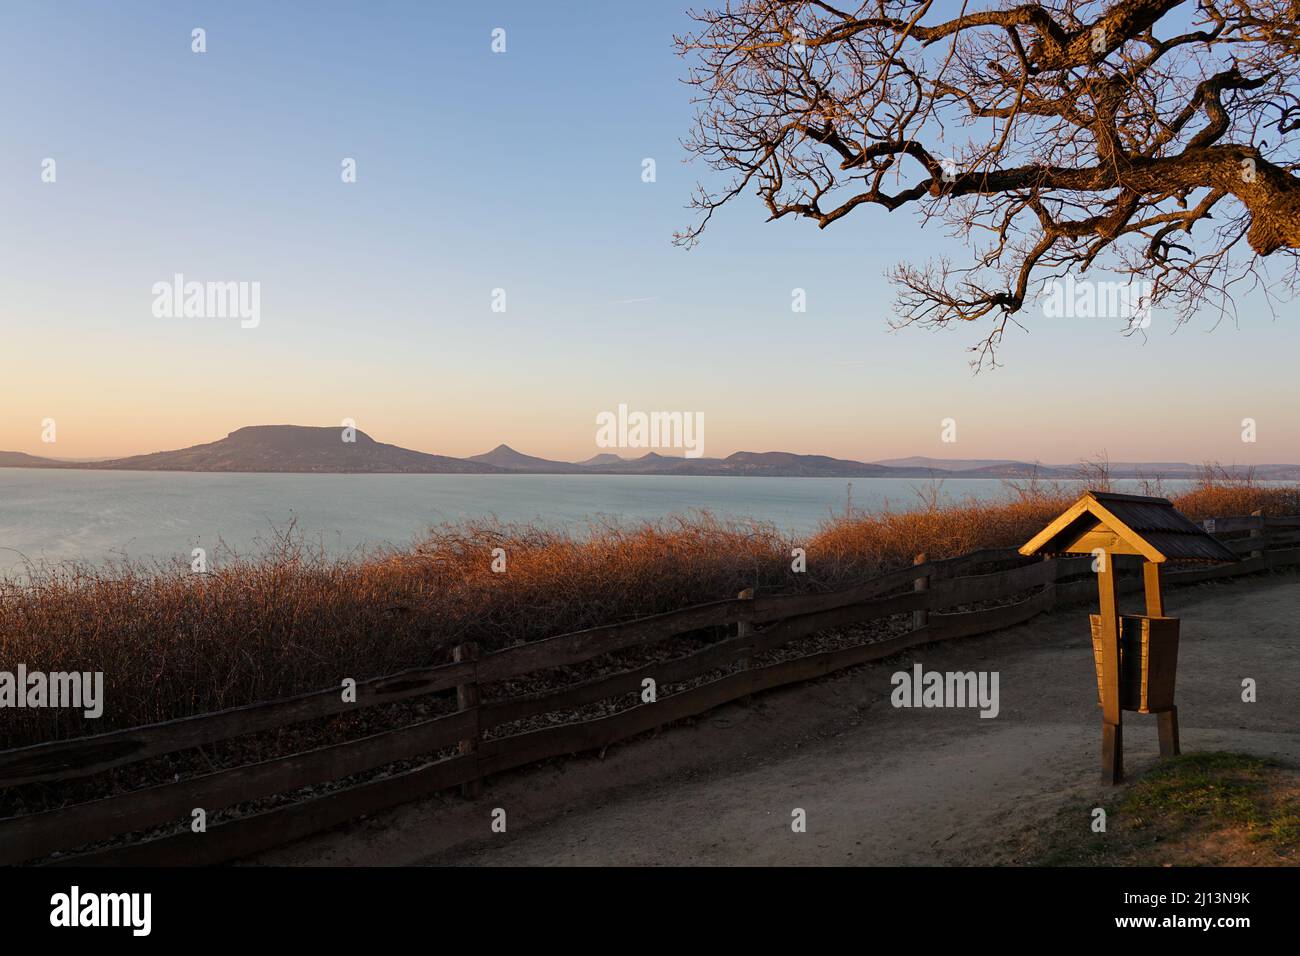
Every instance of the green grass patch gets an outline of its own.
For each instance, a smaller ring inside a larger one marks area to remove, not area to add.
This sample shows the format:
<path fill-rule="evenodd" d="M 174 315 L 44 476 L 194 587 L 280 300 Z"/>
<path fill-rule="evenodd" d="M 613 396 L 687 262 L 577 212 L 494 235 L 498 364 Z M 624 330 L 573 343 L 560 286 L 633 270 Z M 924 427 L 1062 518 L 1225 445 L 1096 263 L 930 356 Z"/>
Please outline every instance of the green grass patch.
<path fill-rule="evenodd" d="M 1093 807 L 1067 807 L 1040 834 L 1026 861 L 1033 865 L 1241 865 L 1294 864 L 1300 847 L 1300 773 L 1275 761 L 1239 753 L 1203 752 L 1165 760 L 1105 801 L 1106 833 L 1092 832 Z"/>
<path fill-rule="evenodd" d="M 1223 826 L 1238 824 L 1254 828 L 1262 825 L 1268 817 L 1258 801 L 1267 782 L 1267 772 L 1275 762 L 1243 754 L 1211 752 L 1188 754 L 1163 762 L 1136 782 L 1124 795 L 1117 810 L 1136 830 L 1151 827 L 1178 828 L 1200 824 Z"/>

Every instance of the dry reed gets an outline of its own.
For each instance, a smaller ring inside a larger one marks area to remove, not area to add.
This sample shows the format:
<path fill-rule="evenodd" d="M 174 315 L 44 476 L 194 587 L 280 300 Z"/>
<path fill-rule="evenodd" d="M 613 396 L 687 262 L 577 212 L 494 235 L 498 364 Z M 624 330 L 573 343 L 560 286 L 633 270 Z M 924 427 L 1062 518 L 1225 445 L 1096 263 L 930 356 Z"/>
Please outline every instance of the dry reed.
<path fill-rule="evenodd" d="M 31 567 L 24 578 L 0 582 L 0 670 L 103 671 L 107 704 L 103 718 L 91 721 L 68 709 L 0 710 L 0 748 L 95 733 L 232 707 L 445 661 L 452 645 L 472 639 L 488 650 L 727 597 L 751 586 L 764 593 L 835 589 L 911 561 L 921 551 L 935 558 L 1021 543 L 1078 494 L 1068 486 L 1010 482 L 1005 500 L 939 506 L 936 495 L 920 510 L 886 510 L 831 519 L 806 540 L 790 540 L 770 524 L 726 521 L 701 512 L 633 526 L 605 520 L 574 533 L 486 520 L 434 528 L 416 548 L 337 558 L 308 547 L 293 533 L 282 534 L 267 552 L 255 557 L 216 555 L 208 574 L 192 574 L 187 566 L 119 562 L 105 566 L 77 564 Z M 1200 485 L 1174 502 L 1191 517 L 1249 513 L 1300 514 L 1300 488 L 1266 488 L 1207 470 Z M 806 548 L 808 573 L 791 571 L 791 548 Z M 506 573 L 492 572 L 492 548 L 505 549 Z"/>

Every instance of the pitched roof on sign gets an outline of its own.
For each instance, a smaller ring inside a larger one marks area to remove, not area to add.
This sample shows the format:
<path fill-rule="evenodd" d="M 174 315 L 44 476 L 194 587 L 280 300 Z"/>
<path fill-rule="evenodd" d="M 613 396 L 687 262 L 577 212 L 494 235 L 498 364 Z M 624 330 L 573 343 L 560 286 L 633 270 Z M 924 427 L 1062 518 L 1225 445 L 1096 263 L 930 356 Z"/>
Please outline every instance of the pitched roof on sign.
<path fill-rule="evenodd" d="M 1082 535 L 1101 527 L 1119 536 L 1148 560 L 1158 562 L 1168 560 L 1236 561 L 1237 555 L 1176 510 L 1167 498 L 1088 491 L 1074 504 L 1019 550 L 1026 555 L 1063 552 Z"/>

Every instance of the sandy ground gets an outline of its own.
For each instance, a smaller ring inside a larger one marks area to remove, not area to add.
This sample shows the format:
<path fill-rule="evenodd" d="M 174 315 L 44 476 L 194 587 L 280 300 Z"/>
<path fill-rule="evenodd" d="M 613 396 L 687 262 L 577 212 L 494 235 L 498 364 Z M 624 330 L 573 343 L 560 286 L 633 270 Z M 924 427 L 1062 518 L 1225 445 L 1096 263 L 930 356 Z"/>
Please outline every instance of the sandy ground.
<path fill-rule="evenodd" d="M 652 865 L 980 864 L 1006 861 L 1008 842 L 1056 814 L 1062 807 L 1098 797 L 1100 719 L 1085 608 L 1072 608 L 987 636 L 919 648 L 909 656 L 725 706 L 698 720 L 610 748 L 605 755 L 570 758 L 488 780 L 478 801 L 442 795 L 391 810 L 248 861 L 267 864 Z M 1178 692 L 1183 751 L 1228 748 L 1300 763 L 1300 575 L 1289 573 L 1174 590 L 1167 595 L 1167 613 L 1182 618 Z M 975 709 L 896 709 L 890 705 L 891 675 L 916 663 L 938 671 L 998 670 L 1002 711 L 995 719 L 981 719 Z M 1136 774 L 1158 759 L 1155 717 L 1125 713 L 1126 770 Z M 1257 680 L 1258 702 L 1241 702 L 1242 678 Z M 507 833 L 490 832 L 493 809 L 506 810 Z M 807 832 L 791 831 L 793 809 L 806 810 Z"/>

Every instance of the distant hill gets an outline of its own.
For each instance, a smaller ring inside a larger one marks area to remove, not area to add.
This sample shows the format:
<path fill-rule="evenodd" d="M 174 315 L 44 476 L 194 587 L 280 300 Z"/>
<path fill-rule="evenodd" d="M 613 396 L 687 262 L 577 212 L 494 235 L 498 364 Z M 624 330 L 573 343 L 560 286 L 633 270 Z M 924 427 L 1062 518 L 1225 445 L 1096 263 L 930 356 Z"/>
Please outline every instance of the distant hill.
<path fill-rule="evenodd" d="M 25 453 L 0 451 L 0 467 L 65 467 L 67 463 L 53 459 L 30 455 Z"/>
<path fill-rule="evenodd" d="M 987 459 L 939 459 L 922 456 L 882 460 L 875 463 L 893 468 L 915 469 L 923 467 L 939 477 L 983 478 L 1036 477 L 1052 480 L 1077 478 L 1081 470 L 1080 464 L 1046 464 L 1013 460 Z M 1149 462 L 1111 461 L 1108 466 L 1112 478 L 1140 478 L 1193 479 L 1199 475 L 1202 466 L 1186 462 Z M 1243 476 L 1250 472 L 1258 480 L 1300 481 L 1300 464 L 1264 464 L 1255 466 L 1239 465 L 1224 466 L 1228 473 Z"/>
<path fill-rule="evenodd" d="M 868 462 L 785 452 L 737 452 L 725 458 L 688 458 L 651 451 L 633 459 L 606 452 L 580 462 L 564 462 L 525 454 L 503 443 L 486 453 L 463 459 L 420 452 L 376 441 L 364 432 L 355 431 L 355 442 L 343 442 L 343 428 L 290 425 L 265 425 L 240 428 L 220 440 L 181 449 L 115 459 L 91 461 L 62 460 L 0 450 L 0 467 L 217 472 L 496 474 L 590 474 L 871 478 L 1023 478 L 1033 475 L 1050 480 L 1075 478 L 1079 466 L 1039 464 L 1007 459 L 938 459 L 922 456 Z M 1198 468 L 1186 463 L 1111 462 L 1111 475 L 1116 478 L 1145 477 L 1194 478 Z M 1277 464 L 1254 466 L 1229 466 L 1229 473 L 1244 474 L 1248 469 L 1260 480 L 1300 481 L 1300 465 Z"/>
<path fill-rule="evenodd" d="M 1077 466 L 1068 468 L 1030 463 L 1012 461 L 1001 464 L 996 464 L 980 467 L 963 469 L 951 473 L 953 477 L 970 478 L 1020 478 L 1035 477 L 1047 480 L 1069 479 L 1077 477 Z M 934 474 L 944 476 L 944 472 L 936 470 Z M 1117 473 L 1113 473 L 1112 477 L 1122 477 Z"/>
<path fill-rule="evenodd" d="M 122 470 L 155 470 L 233 472 L 466 473 L 497 472 L 500 468 L 450 457 L 427 454 L 376 441 L 361 430 L 355 431 L 355 442 L 342 441 L 342 428 L 287 425 L 242 427 L 218 441 L 173 451 L 166 451 L 83 465 L 77 467 Z"/>
<path fill-rule="evenodd" d="M 818 455 L 805 455 L 783 452 L 737 452 L 726 458 L 687 458 L 650 452 L 638 458 L 623 459 L 613 455 L 598 456 L 583 463 L 583 472 L 618 474 L 659 474 L 717 476 L 848 477 L 909 477 L 912 473 L 905 470 Z"/>
<path fill-rule="evenodd" d="M 626 459 L 614 456 L 614 460 L 590 464 L 583 467 L 583 472 L 592 473 L 621 474 L 709 474 L 719 460 L 706 458 L 688 459 L 681 457 L 663 455 L 656 452 L 649 452 L 639 457 Z"/>
<path fill-rule="evenodd" d="M 773 475 L 839 477 L 879 477 L 900 476 L 900 470 L 852 460 L 837 459 L 820 455 L 803 455 L 781 452 L 738 452 L 723 460 L 727 473 L 742 475 Z"/>
<path fill-rule="evenodd" d="M 572 463 L 549 460 L 521 453 L 505 444 L 500 444 L 490 452 L 470 457 L 465 461 L 476 462 L 511 471 L 524 471 L 536 473 L 565 472 L 574 472 L 580 467 Z"/>
<path fill-rule="evenodd" d="M 966 473 L 975 471 L 990 472 L 999 471 L 1003 472 L 1012 471 L 1028 473 L 1038 469 L 1040 473 L 1046 472 L 1053 473 L 1061 469 L 1056 466 L 1049 466 L 1017 460 L 1001 459 L 939 459 L 922 456 L 913 456 L 904 458 L 881 460 L 875 464 L 897 468 L 920 468 L 941 471 Z"/>
<path fill-rule="evenodd" d="M 1185 462 L 1111 462 L 1109 466 L 1112 471 L 1128 473 L 1133 472 L 1142 472 L 1146 474 L 1158 474 L 1166 476 L 1196 476 L 1200 466 Z"/>
<path fill-rule="evenodd" d="M 1253 473 L 1256 478 L 1266 480 L 1295 481 L 1300 480 L 1300 466 L 1289 464 L 1266 464 L 1253 467 Z"/>
<path fill-rule="evenodd" d="M 577 463 L 581 467 L 595 466 L 614 465 L 621 463 L 624 459 L 616 454 L 610 453 L 602 453 Z"/>

